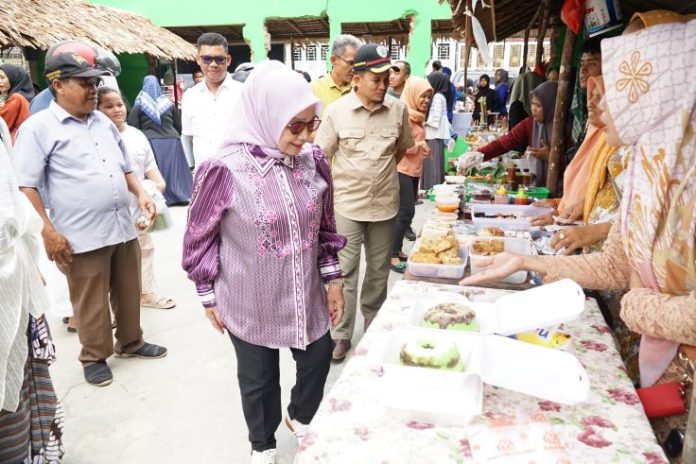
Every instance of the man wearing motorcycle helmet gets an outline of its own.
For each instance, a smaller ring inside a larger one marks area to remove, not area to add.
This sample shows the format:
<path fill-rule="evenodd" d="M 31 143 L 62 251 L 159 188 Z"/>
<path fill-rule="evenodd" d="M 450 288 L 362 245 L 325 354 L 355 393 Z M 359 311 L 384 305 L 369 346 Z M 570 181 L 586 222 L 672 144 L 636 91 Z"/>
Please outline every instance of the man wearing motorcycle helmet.
<path fill-rule="evenodd" d="M 140 252 L 135 227 L 129 211 L 130 193 L 137 197 L 144 220 L 149 224 L 156 214 L 154 204 L 132 171 L 130 161 L 118 131 L 108 117 L 97 110 L 97 86 L 101 77 L 110 72 L 98 66 L 97 50 L 82 42 L 70 41 L 58 44 L 50 49 L 45 62 L 45 73 L 49 88 L 55 99 L 46 110 L 28 119 L 19 134 L 15 145 L 19 185 L 44 221 L 42 234 L 47 255 L 67 277 L 70 295 L 82 350 L 78 359 L 82 362 L 86 382 L 96 386 L 107 386 L 114 379 L 105 359 L 115 352 L 118 357 L 160 358 L 167 355 L 166 348 L 144 342 L 140 325 Z M 49 219 L 37 189 L 44 185 L 52 213 Z M 113 345 L 111 313 L 112 309 L 117 327 Z"/>

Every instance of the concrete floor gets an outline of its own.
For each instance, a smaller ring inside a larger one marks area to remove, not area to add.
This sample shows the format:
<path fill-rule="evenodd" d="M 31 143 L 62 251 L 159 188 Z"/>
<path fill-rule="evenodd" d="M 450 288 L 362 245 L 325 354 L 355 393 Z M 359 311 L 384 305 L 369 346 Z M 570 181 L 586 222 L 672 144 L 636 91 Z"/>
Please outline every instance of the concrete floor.
<path fill-rule="evenodd" d="M 50 369 L 56 390 L 65 410 L 65 464 L 248 463 L 250 451 L 237 383 L 235 354 L 227 336 L 216 333 L 205 317 L 192 284 L 180 267 L 183 232 L 187 208 L 173 208 L 175 227 L 167 231 L 153 234 L 156 249 L 155 268 L 161 295 L 172 297 L 178 303 L 176 308 L 169 310 L 143 309 L 141 321 L 146 340 L 168 347 L 169 353 L 165 359 L 150 360 L 109 358 L 109 362 L 114 375 L 114 384 L 104 388 L 96 388 L 86 384 L 77 357 L 80 347 L 76 334 L 69 334 L 58 318 L 49 315 L 58 358 Z M 279 464 L 292 464 L 296 450 L 296 441 L 282 423 L 277 432 Z M 284 409 L 288 403 L 290 390 L 294 382 L 294 363 L 288 349 L 281 352 L 281 383 Z M 424 205 L 418 206 L 414 226 L 417 231 L 432 208 L 432 203 L 426 201 Z M 344 363 L 332 365 L 326 387 L 328 391 L 341 373 Z M 358 322 L 352 346 L 357 344 L 362 336 L 362 322 Z M 391 288 L 402 276 L 392 272 L 389 283 Z"/>

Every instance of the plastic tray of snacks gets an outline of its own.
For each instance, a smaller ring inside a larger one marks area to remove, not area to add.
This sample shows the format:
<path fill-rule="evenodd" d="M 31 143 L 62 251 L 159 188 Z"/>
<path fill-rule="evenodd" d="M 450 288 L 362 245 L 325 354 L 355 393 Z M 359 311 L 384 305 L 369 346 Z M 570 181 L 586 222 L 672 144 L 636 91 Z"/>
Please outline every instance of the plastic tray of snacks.
<path fill-rule="evenodd" d="M 451 235 L 454 230 L 454 223 L 441 222 L 437 221 L 427 221 L 423 226 L 420 236 L 422 240 L 423 239 L 433 238 L 443 236 Z"/>
<path fill-rule="evenodd" d="M 469 253 L 471 275 L 484 271 L 480 266 L 481 261 L 491 258 L 492 256 L 479 255 L 474 253 L 474 243 L 480 241 L 488 241 L 497 240 L 503 242 L 503 252 L 507 252 L 524 255 L 529 255 L 533 254 L 533 242 L 528 238 L 506 237 L 483 236 L 485 237 L 478 237 L 471 242 Z M 520 284 L 526 281 L 527 275 L 527 271 L 518 271 L 502 280 L 503 283 L 514 284 Z"/>
<path fill-rule="evenodd" d="M 571 405 L 586 401 L 589 391 L 589 381 L 587 373 L 576 357 L 569 353 L 523 342 L 503 336 L 482 333 L 409 327 L 393 331 L 387 339 L 380 360 L 384 371 L 381 399 L 394 414 L 402 418 L 446 425 L 466 425 L 472 417 L 483 412 L 483 383 L 493 385 L 558 403 Z M 549 285 L 503 296 L 493 303 L 473 302 L 482 314 L 486 311 L 497 316 L 490 318 L 490 323 L 499 325 L 495 332 L 508 335 L 525 331 L 530 327 L 570 321 L 578 316 L 584 308 L 584 294 L 577 284 L 567 279 Z M 406 360 L 427 363 L 438 367 L 423 367 L 404 364 Z M 462 296 L 453 294 L 453 300 L 462 301 Z M 430 350 L 438 350 L 433 358 Z M 558 305 L 557 301 L 564 301 L 564 305 Z"/>
<path fill-rule="evenodd" d="M 445 176 L 445 182 L 449 184 L 465 184 L 467 179 L 466 176 L 454 175 L 449 175 Z"/>
<path fill-rule="evenodd" d="M 547 213 L 552 212 L 552 208 L 537 207 L 529 205 L 479 204 L 472 203 L 471 207 L 472 223 L 479 229 L 489 227 L 496 227 L 508 230 L 529 230 L 531 226 L 529 219 L 535 216 Z M 476 216 L 482 214 L 487 217 Z M 502 217 L 491 217 L 493 216 L 504 216 Z"/>
<path fill-rule="evenodd" d="M 415 242 L 407 262 L 407 269 L 412 276 L 451 279 L 461 279 L 464 275 L 465 270 L 468 257 L 468 250 L 462 250 L 457 242 L 456 247 L 457 253 L 461 260 L 461 264 L 448 264 L 424 263 L 414 262 L 412 257 L 417 253 L 424 238 L 422 237 Z M 455 236 L 450 236 L 455 240 Z M 436 240 L 436 237 L 431 238 Z"/>

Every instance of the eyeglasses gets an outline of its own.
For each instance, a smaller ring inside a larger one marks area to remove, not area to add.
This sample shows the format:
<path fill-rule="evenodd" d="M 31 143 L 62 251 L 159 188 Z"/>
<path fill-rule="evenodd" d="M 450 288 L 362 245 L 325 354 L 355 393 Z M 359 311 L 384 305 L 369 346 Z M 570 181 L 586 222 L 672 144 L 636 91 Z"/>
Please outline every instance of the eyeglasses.
<path fill-rule="evenodd" d="M 336 57 L 348 65 L 352 67 L 353 66 L 354 66 L 355 61 L 353 60 L 347 60 L 340 56 L 336 55 Z"/>
<path fill-rule="evenodd" d="M 227 56 L 223 56 L 217 55 L 218 56 L 205 55 L 201 55 L 200 58 L 203 63 L 207 65 L 211 64 L 214 60 L 216 64 L 221 65 L 225 63 L 227 59 Z"/>
<path fill-rule="evenodd" d="M 75 83 L 76 85 L 88 90 L 94 87 L 98 87 L 103 83 L 102 78 L 98 77 L 77 79 L 79 78 L 71 78 L 69 77 L 62 80 Z"/>
<path fill-rule="evenodd" d="M 308 121 L 294 121 L 290 123 L 286 126 L 293 135 L 297 135 L 303 132 L 306 127 L 309 132 L 314 132 L 319 128 L 321 121 L 318 117 L 316 117 Z"/>

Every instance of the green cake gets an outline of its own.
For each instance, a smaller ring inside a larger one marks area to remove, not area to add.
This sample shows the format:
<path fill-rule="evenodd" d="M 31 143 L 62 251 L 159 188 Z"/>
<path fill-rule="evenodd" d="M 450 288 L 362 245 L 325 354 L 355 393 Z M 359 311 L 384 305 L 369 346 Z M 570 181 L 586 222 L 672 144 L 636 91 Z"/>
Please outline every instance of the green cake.
<path fill-rule="evenodd" d="M 449 341 L 440 341 L 423 338 L 403 343 L 400 353 L 400 360 L 402 364 L 410 366 L 431 368 L 444 370 L 463 371 L 465 367 L 456 344 Z"/>
<path fill-rule="evenodd" d="M 434 306 L 426 311 L 423 321 L 423 326 L 426 327 L 447 330 L 474 331 L 478 331 L 479 327 L 476 317 L 476 313 L 471 309 L 464 305 L 457 303 L 442 303 Z"/>

